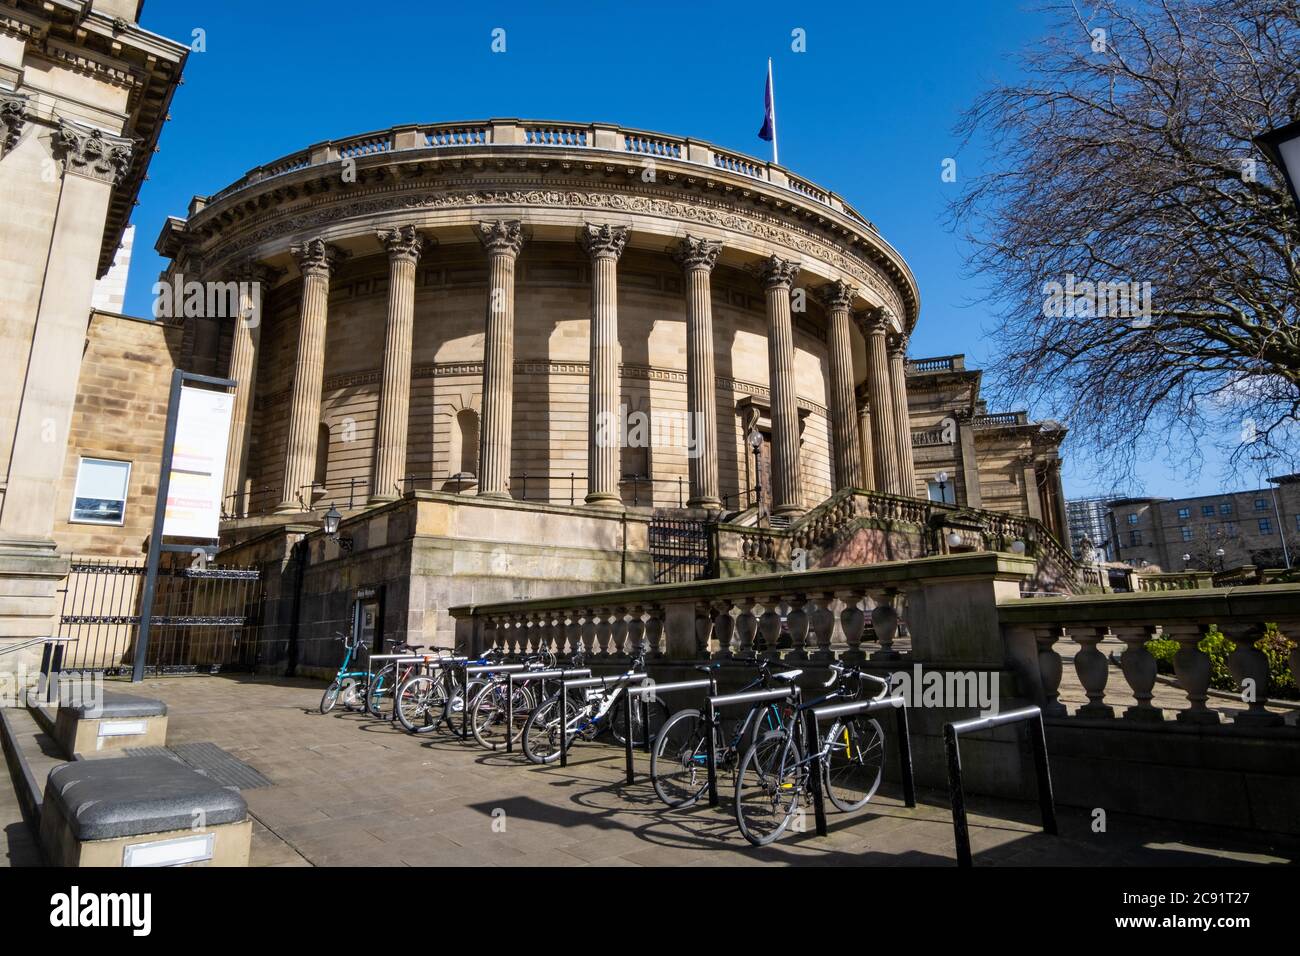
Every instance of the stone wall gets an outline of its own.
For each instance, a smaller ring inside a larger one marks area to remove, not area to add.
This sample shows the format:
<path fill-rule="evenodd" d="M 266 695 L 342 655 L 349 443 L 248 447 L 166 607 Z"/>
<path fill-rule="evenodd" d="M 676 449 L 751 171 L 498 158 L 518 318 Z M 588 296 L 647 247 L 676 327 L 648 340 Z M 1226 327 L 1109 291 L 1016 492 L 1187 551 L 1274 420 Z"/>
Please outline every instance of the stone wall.
<path fill-rule="evenodd" d="M 62 553 L 114 557 L 143 557 L 152 526 L 171 381 L 182 335 L 180 327 L 97 311 L 90 318 L 69 437 L 67 454 L 55 507 L 54 537 Z M 121 526 L 71 522 L 70 517 L 79 464 L 82 457 L 132 462 L 124 520 Z"/>

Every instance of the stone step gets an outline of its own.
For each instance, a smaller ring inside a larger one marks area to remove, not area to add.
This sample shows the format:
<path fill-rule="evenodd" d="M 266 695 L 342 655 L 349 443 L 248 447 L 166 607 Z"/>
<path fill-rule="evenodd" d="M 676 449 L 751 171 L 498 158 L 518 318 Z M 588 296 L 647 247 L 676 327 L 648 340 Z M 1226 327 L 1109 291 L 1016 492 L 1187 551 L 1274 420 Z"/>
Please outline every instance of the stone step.
<path fill-rule="evenodd" d="M 5 781 L 0 784 L 0 846 L 5 850 L 4 861 L 11 865 L 41 865 L 37 831 L 45 780 L 52 768 L 66 763 L 53 739 L 45 730 L 32 712 L 24 708 L 0 708 L 0 737 L 8 770 Z"/>

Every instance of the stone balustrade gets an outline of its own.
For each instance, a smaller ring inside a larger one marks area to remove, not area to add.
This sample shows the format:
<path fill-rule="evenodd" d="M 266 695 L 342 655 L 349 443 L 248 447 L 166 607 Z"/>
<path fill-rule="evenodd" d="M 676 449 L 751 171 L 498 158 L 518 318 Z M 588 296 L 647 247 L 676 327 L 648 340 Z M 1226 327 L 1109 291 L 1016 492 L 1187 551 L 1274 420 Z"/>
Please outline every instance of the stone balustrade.
<path fill-rule="evenodd" d="M 1081 597 L 1014 600 L 997 608 L 1009 653 L 1048 716 L 1066 716 L 1066 708 L 1058 698 L 1064 665 L 1055 645 L 1068 638 L 1082 647 L 1074 656 L 1074 668 L 1088 699 L 1075 716 L 1089 718 L 1114 718 L 1116 709 L 1106 700 L 1111 671 L 1107 657 L 1096 646 L 1111 637 L 1126 646 L 1120 657 L 1120 673 L 1136 703 L 1124 710 L 1123 719 L 1154 724 L 1165 720 L 1166 714 L 1152 703 L 1158 664 L 1145 644 L 1157 636 L 1180 644 L 1173 662 L 1178 685 L 1187 700 L 1187 707 L 1176 712 L 1176 721 L 1187 724 L 1219 724 L 1220 713 L 1207 707 L 1212 661 L 1198 646 L 1213 625 L 1237 646 L 1226 662 L 1247 706 L 1232 718 L 1236 724 L 1267 727 L 1282 724 L 1281 717 L 1268 711 L 1269 667 L 1267 658 L 1256 645 L 1265 635 L 1265 624 L 1276 624 L 1292 641 L 1300 632 L 1300 584 L 1280 584 L 1237 588 L 1214 588 Z M 1292 673 L 1300 672 L 1300 649 L 1292 648 L 1289 661 Z"/>
<path fill-rule="evenodd" d="M 910 658 L 933 663 L 983 661 L 999 666 L 1003 658 L 994 611 L 997 603 L 1017 596 L 1020 582 L 1034 571 L 1033 561 L 1009 554 L 975 553 L 860 566 L 620 589 L 569 596 L 453 607 L 457 649 L 474 654 L 495 647 L 514 657 L 549 649 L 561 659 L 581 650 L 590 661 L 623 659 L 644 643 L 653 657 L 682 661 L 763 656 L 788 662 L 893 661 L 906 657 L 893 645 L 901 632 L 910 639 Z"/>
<path fill-rule="evenodd" d="M 210 204 L 270 178 L 313 166 L 374 153 L 421 148 L 452 148 L 498 146 L 549 147 L 586 150 L 606 150 L 688 162 L 753 178 L 784 188 L 845 215 L 876 233 L 876 226 L 835 193 L 792 175 L 780 166 L 698 140 L 600 123 L 583 124 L 509 119 L 495 119 L 486 121 L 399 127 L 316 144 L 249 171 L 243 178 L 206 198 Z"/>
<path fill-rule="evenodd" d="M 1212 572 L 1188 571 L 1186 572 L 1139 574 L 1133 576 L 1134 591 L 1142 592 L 1151 592 L 1193 590 L 1214 587 Z"/>

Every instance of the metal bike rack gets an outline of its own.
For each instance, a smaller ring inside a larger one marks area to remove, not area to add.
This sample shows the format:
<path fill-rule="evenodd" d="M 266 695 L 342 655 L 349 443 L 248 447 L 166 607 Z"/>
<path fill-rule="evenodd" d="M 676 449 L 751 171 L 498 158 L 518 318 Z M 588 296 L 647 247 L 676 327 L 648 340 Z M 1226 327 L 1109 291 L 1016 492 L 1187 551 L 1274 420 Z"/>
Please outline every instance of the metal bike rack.
<path fill-rule="evenodd" d="M 586 678 L 570 681 L 564 677 L 560 677 L 561 715 L 561 746 L 560 767 L 567 767 L 567 720 L 568 706 L 567 691 L 571 689 L 584 689 L 590 687 L 601 687 L 605 689 L 632 681 L 649 679 L 645 672 L 636 674 L 620 674 Z M 630 715 L 630 699 L 627 711 Z"/>
<path fill-rule="evenodd" d="M 660 693 L 708 688 L 707 697 L 717 697 L 717 685 L 716 676 L 709 677 L 687 681 L 658 684 L 651 682 L 639 687 L 628 687 L 625 692 L 629 695 L 629 704 L 625 712 L 625 743 L 626 781 L 629 785 L 635 781 L 633 758 L 630 697 L 633 695 L 655 697 Z M 647 750 L 651 749 L 647 720 Z"/>
<path fill-rule="evenodd" d="M 369 656 L 367 663 L 367 682 L 373 681 L 374 673 L 372 669 L 373 662 L 378 661 L 397 664 L 410 663 L 420 663 L 426 668 L 435 668 L 465 661 L 465 657 L 440 657 L 432 654 L 405 652 L 373 655 Z M 390 722 L 395 722 L 397 718 L 397 705 L 396 694 L 399 686 L 395 680 L 393 689 L 394 697 L 394 704 L 393 713 L 390 717 Z"/>
<path fill-rule="evenodd" d="M 463 697 L 462 704 L 461 739 L 468 739 L 468 715 L 470 703 L 468 696 L 468 687 L 469 677 L 484 673 L 504 673 L 508 674 L 526 669 L 529 665 L 522 663 L 508 664 L 465 665 L 461 667 Z"/>
<path fill-rule="evenodd" d="M 563 682 L 566 675 L 574 677 L 586 678 L 591 676 L 590 668 L 578 668 L 574 669 L 555 669 L 526 671 L 522 673 L 509 673 L 507 677 L 507 740 L 506 753 L 513 753 L 514 688 L 515 684 L 536 680 L 560 680 L 563 694 Z M 562 767 L 567 765 L 564 756 L 564 748 L 562 744 L 561 751 Z M 561 711 L 568 710 L 562 702 Z"/>
<path fill-rule="evenodd" d="M 1015 722 L 1027 722 L 1034 758 L 1043 828 L 1048 834 L 1057 835 L 1058 831 L 1041 708 L 1037 706 L 1029 706 L 1001 714 L 955 722 L 945 723 L 944 730 L 955 840 L 959 867 L 969 867 L 973 865 L 967 824 L 958 736 L 964 733 L 994 728 Z"/>
<path fill-rule="evenodd" d="M 903 782 L 905 802 L 908 807 L 916 807 L 916 800 L 906 701 L 901 697 L 886 697 L 865 701 L 854 701 L 811 709 L 811 719 L 806 722 L 806 748 L 811 758 L 810 787 L 813 799 L 817 836 L 827 836 L 827 829 L 822 779 L 821 743 L 818 727 L 822 721 L 851 716 L 868 715 L 894 709 L 897 713 L 897 730 L 900 773 Z"/>
<path fill-rule="evenodd" d="M 709 800 L 709 805 L 716 807 L 719 803 L 717 791 L 716 774 L 716 754 L 714 742 L 715 732 L 719 731 L 717 711 L 721 707 L 770 702 L 780 700 L 796 700 L 796 707 L 801 697 L 801 689 L 794 685 L 787 687 L 708 697 L 706 703 L 706 748 Z"/>

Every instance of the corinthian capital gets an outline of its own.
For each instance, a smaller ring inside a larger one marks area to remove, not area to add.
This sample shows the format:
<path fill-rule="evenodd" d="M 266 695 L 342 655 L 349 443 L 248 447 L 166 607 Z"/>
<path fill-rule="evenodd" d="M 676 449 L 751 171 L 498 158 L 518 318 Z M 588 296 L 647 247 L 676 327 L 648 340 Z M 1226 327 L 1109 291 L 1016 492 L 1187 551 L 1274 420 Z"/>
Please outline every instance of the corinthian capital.
<path fill-rule="evenodd" d="M 382 230 L 377 232 L 377 236 L 384 245 L 391 259 L 406 260 L 417 263 L 426 244 L 426 239 L 420 235 L 413 225 L 407 225 L 391 230 Z"/>
<path fill-rule="evenodd" d="M 108 134 L 99 129 L 61 119 L 59 127 L 54 133 L 53 141 L 64 162 L 65 171 L 114 185 L 127 174 L 132 164 L 132 155 L 135 144 L 132 139 Z"/>
<path fill-rule="evenodd" d="M 285 270 L 251 258 L 244 258 L 227 267 L 227 273 L 236 280 L 256 283 L 265 290 L 274 286 L 276 282 L 285 275 Z"/>
<path fill-rule="evenodd" d="M 6 153 L 16 144 L 26 123 L 28 99 L 25 95 L 6 91 L 0 91 L 0 128 L 0 145 Z"/>
<path fill-rule="evenodd" d="M 851 308 L 852 303 L 859 290 L 854 286 L 842 280 L 838 280 L 821 287 L 818 291 L 818 296 L 828 309 L 837 310 L 847 310 Z"/>
<path fill-rule="evenodd" d="M 887 346 L 890 355 L 899 357 L 905 360 L 909 341 L 908 335 L 904 333 L 897 333 L 889 336 L 887 340 Z"/>
<path fill-rule="evenodd" d="M 711 271 L 715 266 L 722 247 L 721 243 L 717 241 L 694 237 L 687 235 L 681 242 L 674 253 L 674 258 L 685 270 L 700 269 Z"/>
<path fill-rule="evenodd" d="M 290 252 L 297 260 L 300 270 L 304 276 L 312 275 L 328 277 L 341 261 L 349 254 L 319 238 L 291 246 Z"/>
<path fill-rule="evenodd" d="M 507 254 L 511 256 L 518 256 L 524 242 L 522 223 L 517 220 L 498 220 L 491 222 L 481 222 L 477 224 L 478 237 L 484 248 L 491 254 Z"/>
<path fill-rule="evenodd" d="M 781 258 L 774 254 L 763 261 L 758 271 L 759 278 L 766 289 L 783 288 L 787 289 L 792 287 L 801 269 L 801 263 L 796 261 Z"/>
<path fill-rule="evenodd" d="M 865 335 L 875 335 L 886 336 L 893 330 L 893 312 L 887 307 L 880 307 L 869 310 L 860 316 L 861 327 Z"/>
<path fill-rule="evenodd" d="M 580 238 L 581 245 L 588 254 L 594 258 L 605 257 L 619 258 L 624 250 L 629 234 L 629 227 L 607 224 L 598 225 L 587 223 L 583 228 Z"/>

